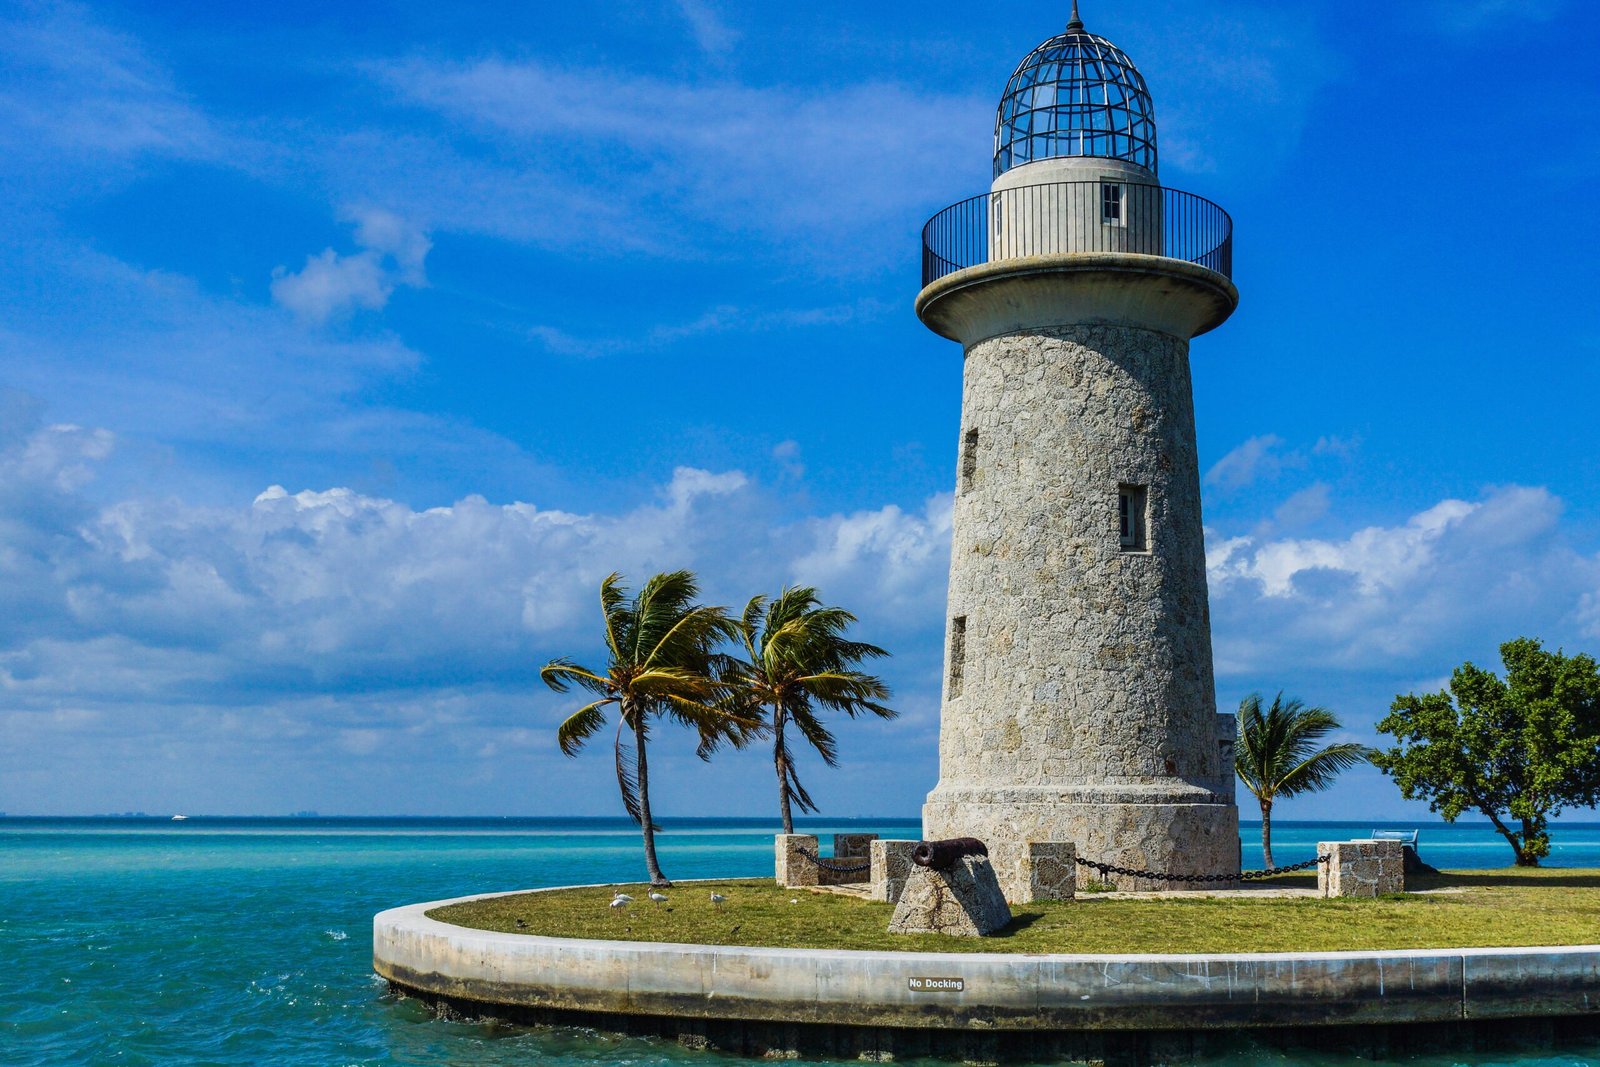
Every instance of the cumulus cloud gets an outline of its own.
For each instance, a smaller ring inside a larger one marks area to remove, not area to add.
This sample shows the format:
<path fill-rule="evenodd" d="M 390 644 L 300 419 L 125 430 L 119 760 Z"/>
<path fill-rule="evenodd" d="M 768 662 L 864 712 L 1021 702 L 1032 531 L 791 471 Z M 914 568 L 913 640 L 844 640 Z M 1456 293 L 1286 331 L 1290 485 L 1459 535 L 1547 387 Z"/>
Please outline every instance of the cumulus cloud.
<path fill-rule="evenodd" d="M 119 788 L 82 781 L 92 771 L 160 762 L 140 745 L 160 745 L 177 781 L 200 781 L 180 765 L 227 766 L 271 796 L 251 758 L 270 751 L 313 793 L 321 777 L 358 775 L 350 759 L 385 781 L 402 766 L 427 779 L 452 766 L 493 775 L 492 756 L 520 752 L 535 762 L 554 759 L 547 729 L 560 701 L 538 688 L 536 666 L 554 655 L 599 656 L 596 590 L 603 575 L 619 569 L 635 582 L 658 570 L 686 566 L 703 575 L 708 602 L 739 604 L 751 594 L 803 582 L 859 613 L 862 635 L 898 652 L 888 671 L 907 717 L 894 727 L 901 742 L 931 749 L 937 697 L 937 656 L 949 533 L 949 500 L 941 496 L 914 512 L 891 506 L 849 514 L 787 518 L 776 500 L 743 472 L 680 468 L 647 501 L 615 512 L 576 512 L 467 497 L 443 507 L 421 508 L 343 488 L 297 491 L 271 485 L 245 505 L 199 506 L 179 499 L 132 496 L 98 505 L 85 488 L 116 445 L 104 430 L 39 425 L 0 436 L 0 690 L 6 698 L 0 717 L 14 743 L 0 759 L 0 796 L 76 809 L 75 788 L 111 797 Z M 54 780 L 39 778 L 28 767 L 52 751 L 81 750 L 93 738 L 93 757 L 77 767 L 55 766 Z M 226 810 L 239 810 L 251 793 L 242 787 Z M 460 810 L 446 789 L 439 810 Z"/>
<path fill-rule="evenodd" d="M 355 241 L 363 250 L 346 256 L 330 248 L 308 258 L 302 270 L 292 273 L 282 266 L 275 270 L 271 284 L 272 299 L 304 320 L 319 324 L 347 315 L 358 309 L 381 310 L 398 284 L 418 287 L 427 283 L 422 263 L 432 244 L 425 235 L 388 211 L 368 210 L 356 213 Z"/>
<path fill-rule="evenodd" d="M 1208 564 L 1219 674 L 1246 674 L 1272 665 L 1296 664 L 1369 668 L 1416 662 L 1418 657 L 1459 663 L 1462 649 L 1494 644 L 1520 633 L 1571 633 L 1584 611 L 1578 590 L 1594 589 L 1600 577 L 1600 559 L 1577 552 L 1558 535 L 1562 501 L 1540 487 L 1507 486 L 1490 489 L 1478 500 L 1445 499 L 1392 526 L 1367 526 L 1341 538 L 1209 537 Z"/>
<path fill-rule="evenodd" d="M 12 441 L 0 457 L 0 566 L 16 605 L 0 662 L 19 682 L 13 696 L 107 698 L 140 673 L 139 690 L 179 703 L 204 690 L 212 700 L 252 703 L 266 691 L 328 692 L 373 687 L 526 681 L 536 656 L 592 646 L 593 599 L 600 578 L 616 569 L 635 576 L 683 565 L 705 572 L 709 592 L 731 601 L 796 580 L 819 585 L 881 628 L 907 633 L 939 625 L 949 524 L 947 499 L 911 515 L 897 508 L 784 522 L 761 491 L 743 472 L 679 468 L 650 502 L 617 514 L 582 514 L 472 497 L 427 510 L 345 489 L 294 492 L 272 485 L 246 507 L 197 507 L 177 501 L 134 498 L 97 508 L 76 492 L 113 445 L 106 433 L 57 425 Z M 73 663 L 102 668 L 81 673 Z"/>
<path fill-rule="evenodd" d="M 197 782 L 182 766 L 227 767 L 233 807 L 283 794 L 285 774 L 313 798 L 324 782 L 343 780 L 346 798 L 378 781 L 416 805 L 455 811 L 464 775 L 490 780 L 512 764 L 543 779 L 558 772 L 547 729 L 563 705 L 537 686 L 536 666 L 552 655 L 597 656 L 595 589 L 602 575 L 618 569 L 633 579 L 685 565 L 704 577 L 708 601 L 736 605 L 753 593 L 803 581 L 861 615 L 861 635 L 896 651 L 886 669 L 906 717 L 886 730 L 931 766 L 952 498 L 941 493 L 912 508 L 890 505 L 846 513 L 792 516 L 770 489 L 741 471 L 680 468 L 641 503 L 611 511 L 572 511 L 471 496 L 431 509 L 342 488 L 294 491 L 271 485 L 251 500 L 217 507 L 135 494 L 98 504 L 90 482 L 114 454 L 116 440 L 102 429 L 38 424 L 21 429 L 8 417 L 0 440 L 0 693 L 0 725 L 15 742 L 0 758 L 0 797 L 69 797 L 95 767 L 97 797 L 129 766 L 165 766 L 174 783 Z M 1317 680 L 1312 696 L 1340 707 L 1356 729 L 1371 716 L 1336 678 L 1372 677 L 1373 703 L 1522 632 L 1557 642 L 1600 632 L 1600 558 L 1570 548 L 1562 534 L 1562 502 L 1542 487 L 1502 486 L 1472 500 L 1444 499 L 1393 525 L 1371 525 L 1341 536 L 1211 536 L 1209 571 L 1218 674 L 1226 693 Z M 603 799 L 603 759 L 560 773 L 590 776 Z M 900 786 L 908 805 L 928 781 L 908 770 Z M 56 751 L 92 752 L 79 769 L 52 760 Z M 0 411 L 24 420 L 38 415 L 0 396 Z M 666 773 L 681 789 L 706 779 Z M 891 742 L 874 732 L 861 751 Z"/>

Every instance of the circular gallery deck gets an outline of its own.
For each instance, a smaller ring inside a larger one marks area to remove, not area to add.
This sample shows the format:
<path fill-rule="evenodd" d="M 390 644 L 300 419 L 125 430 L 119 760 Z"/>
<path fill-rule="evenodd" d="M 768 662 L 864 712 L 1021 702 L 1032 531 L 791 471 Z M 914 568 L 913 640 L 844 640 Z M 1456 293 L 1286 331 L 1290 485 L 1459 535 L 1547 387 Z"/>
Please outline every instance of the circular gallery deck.
<path fill-rule="evenodd" d="M 1263 1028 L 1479 1023 L 1490 1020 L 1579 1018 L 1586 1030 L 1600 1015 L 1600 946 L 1283 953 L 1103 955 L 804 950 L 544 937 L 470 929 L 429 919 L 425 913 L 451 903 L 509 894 L 489 894 L 392 908 L 374 918 L 374 969 L 397 989 L 458 1013 L 519 1021 L 572 1022 L 621 1031 L 669 1034 L 727 1048 L 817 1048 L 858 1052 L 919 1034 L 922 1049 L 962 1035 L 1121 1034 Z"/>

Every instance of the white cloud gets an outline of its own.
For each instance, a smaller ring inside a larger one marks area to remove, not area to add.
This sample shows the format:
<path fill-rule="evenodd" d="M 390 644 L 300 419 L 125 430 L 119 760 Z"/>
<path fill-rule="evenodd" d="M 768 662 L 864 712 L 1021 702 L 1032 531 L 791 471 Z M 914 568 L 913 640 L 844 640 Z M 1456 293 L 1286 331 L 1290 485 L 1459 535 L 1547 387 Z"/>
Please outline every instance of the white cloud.
<path fill-rule="evenodd" d="M 756 333 L 872 321 L 882 316 L 887 309 L 881 301 L 869 298 L 848 303 L 809 308 L 754 309 L 722 304 L 708 308 L 692 319 L 677 323 L 659 323 L 640 334 L 608 333 L 579 333 L 549 325 L 537 325 L 527 329 L 527 335 L 553 354 L 592 358 L 659 350 L 694 338 L 732 332 Z"/>
<path fill-rule="evenodd" d="M 1318 482 L 1293 494 L 1274 510 L 1272 521 L 1281 528 L 1293 528 L 1314 522 L 1328 512 L 1331 502 L 1330 488 L 1324 483 Z"/>
<path fill-rule="evenodd" d="M 1242 489 L 1262 480 L 1274 479 L 1284 468 L 1302 466 L 1305 459 L 1297 452 L 1283 450 L 1284 440 L 1273 433 L 1251 437 L 1218 460 L 1206 473 L 1205 482 L 1226 490 Z"/>
<path fill-rule="evenodd" d="M 796 580 L 820 585 L 881 627 L 910 633 L 939 623 L 948 535 L 948 499 L 912 516 L 897 508 L 784 523 L 762 492 L 742 472 L 679 468 L 653 501 L 616 514 L 578 514 L 522 503 L 494 504 L 475 496 L 425 510 L 341 488 L 293 493 L 270 486 L 247 508 L 191 506 L 178 501 L 132 498 L 98 508 L 76 493 L 90 466 L 106 457 L 112 441 L 104 432 L 52 426 L 11 442 L 0 458 L 0 567 L 16 606 L 0 646 L 0 665 L 21 679 L 12 696 L 44 701 L 107 699 L 130 686 L 154 698 L 180 704 L 201 689 L 215 702 L 260 700 L 263 688 L 314 694 L 399 685 L 452 686 L 525 677 L 536 655 L 590 647 L 594 593 L 602 576 L 616 569 L 635 576 L 683 565 L 704 572 L 709 593 L 731 601 Z"/>
<path fill-rule="evenodd" d="M 1445 499 L 1393 526 L 1369 526 L 1341 538 L 1210 538 L 1208 566 L 1219 676 L 1316 665 L 1373 670 L 1410 664 L 1410 676 L 1459 663 L 1464 651 L 1496 644 L 1518 634 L 1553 636 L 1573 632 L 1585 619 L 1580 591 L 1600 589 L 1600 558 L 1576 553 L 1558 533 L 1562 502 L 1542 487 L 1507 486 L 1490 489 L 1477 501 Z"/>
<path fill-rule="evenodd" d="M 85 493 L 85 481 L 107 462 L 115 441 L 103 431 L 57 426 L 0 434 L 0 687 L 6 698 L 0 724 L 11 740 L 0 756 L 0 807 L 107 810 L 150 804 L 171 782 L 176 810 L 266 810 L 291 787 L 307 799 L 292 805 L 357 810 L 464 810 L 448 781 L 489 780 L 508 759 L 548 780 L 557 770 L 548 730 L 563 704 L 537 684 L 536 666 L 555 654 L 598 655 L 596 591 L 601 576 L 618 569 L 635 581 L 659 570 L 686 566 L 703 576 L 707 602 L 737 605 L 752 594 L 803 581 L 859 614 L 861 635 L 898 653 L 886 669 L 907 718 L 893 727 L 898 744 L 932 752 L 939 640 L 949 532 L 948 496 L 911 513 L 892 506 L 855 514 L 786 519 L 775 500 L 742 472 L 680 468 L 648 501 L 618 511 L 581 513 L 469 497 L 426 510 L 341 488 L 294 492 L 272 485 L 246 506 L 207 506 L 135 495 L 101 506 Z M 609 810 L 600 760 L 562 774 L 595 777 L 588 810 Z M 125 800 L 128 767 L 141 767 L 136 799 Z M 693 757 L 665 742 L 664 766 Z M 88 756 L 63 763 L 54 754 L 87 749 Z M 476 795 L 504 797 L 505 782 Z M 336 780 L 335 800 L 315 799 Z"/>
<path fill-rule="evenodd" d="M 154 62 L 135 39 L 97 24 L 81 6 L 68 3 L 24 7 L 22 14 L 0 21 L 0 54 L 8 73 L 7 83 L 0 91 L 0 141 L 15 151 L 32 152 L 42 143 L 80 152 L 87 150 L 95 161 L 117 160 L 145 153 L 191 158 L 219 159 L 240 149 L 180 92 L 167 72 Z"/>
<path fill-rule="evenodd" d="M 771 451 L 772 457 L 777 460 L 785 474 L 793 478 L 799 478 L 804 476 L 806 468 L 801 459 L 802 451 L 800 444 L 793 439 L 780 441 Z"/>
<path fill-rule="evenodd" d="M 791 258 L 825 246 L 831 264 L 879 267 L 857 263 L 865 249 L 878 248 L 874 227 L 912 224 L 928 204 L 950 196 L 952 178 L 981 160 L 968 137 L 985 129 L 993 102 L 977 97 L 957 97 L 890 82 L 831 87 L 752 85 L 731 81 L 690 81 L 559 66 L 542 61 L 490 58 L 467 63 L 415 58 L 369 68 L 402 102 L 435 111 L 452 125 L 496 146 L 470 163 L 441 143 L 370 137 L 343 146 L 363 159 L 363 177 L 390 190 L 405 189 L 450 215 L 451 224 L 515 234 L 519 239 L 581 246 L 588 254 L 644 251 L 675 257 L 700 255 L 732 238 L 748 256 L 750 233 L 788 237 L 782 252 Z M 836 242 L 849 239 L 855 258 L 840 260 Z M 558 161 L 581 158 L 581 171 L 568 172 Z"/>
<path fill-rule="evenodd" d="M 391 213 L 369 209 L 356 215 L 356 241 L 363 251 L 345 256 L 328 247 L 318 255 L 308 256 L 302 271 L 291 273 L 281 266 L 274 273 L 270 288 L 273 299 L 303 319 L 320 324 L 349 314 L 357 309 L 382 310 L 398 283 L 416 287 L 427 283 L 422 264 L 431 244 L 426 236 Z"/>
<path fill-rule="evenodd" d="M 738 42 L 740 34 L 728 26 L 712 6 L 704 0 L 676 0 L 676 5 L 690 28 L 699 47 L 704 51 L 715 54 L 727 52 Z"/>

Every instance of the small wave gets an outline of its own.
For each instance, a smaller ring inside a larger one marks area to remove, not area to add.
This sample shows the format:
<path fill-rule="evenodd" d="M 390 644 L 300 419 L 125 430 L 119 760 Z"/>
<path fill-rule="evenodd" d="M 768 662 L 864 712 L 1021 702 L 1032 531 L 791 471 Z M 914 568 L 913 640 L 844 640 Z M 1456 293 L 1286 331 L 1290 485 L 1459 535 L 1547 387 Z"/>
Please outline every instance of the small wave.
<path fill-rule="evenodd" d="M 329 929 L 322 932 L 324 936 L 333 941 L 337 942 L 346 940 L 348 935 L 344 930 Z"/>

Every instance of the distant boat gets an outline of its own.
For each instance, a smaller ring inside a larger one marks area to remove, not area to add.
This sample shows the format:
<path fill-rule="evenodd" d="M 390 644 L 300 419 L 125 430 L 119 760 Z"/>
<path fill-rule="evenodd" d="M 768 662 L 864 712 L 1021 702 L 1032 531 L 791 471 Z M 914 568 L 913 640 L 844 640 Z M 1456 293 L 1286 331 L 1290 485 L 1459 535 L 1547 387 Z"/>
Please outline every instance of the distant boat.
<path fill-rule="evenodd" d="M 185 815 L 179 814 L 175 814 L 171 819 L 171 821 L 185 821 L 188 817 Z"/>

